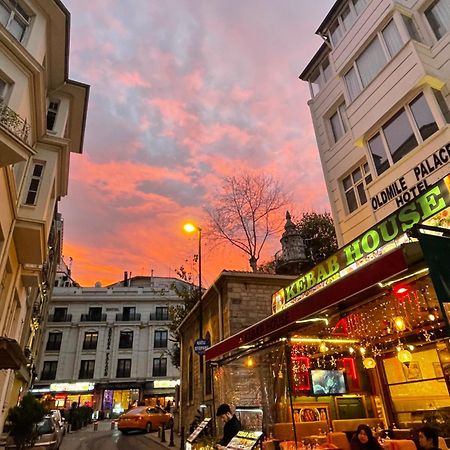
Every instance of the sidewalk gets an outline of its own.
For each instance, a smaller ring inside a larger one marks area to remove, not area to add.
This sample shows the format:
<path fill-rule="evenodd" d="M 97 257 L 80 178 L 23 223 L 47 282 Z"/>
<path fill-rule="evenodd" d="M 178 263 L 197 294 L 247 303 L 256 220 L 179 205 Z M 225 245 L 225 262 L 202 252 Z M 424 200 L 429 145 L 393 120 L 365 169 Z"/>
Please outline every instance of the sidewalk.
<path fill-rule="evenodd" d="M 161 437 L 159 437 L 159 433 L 157 432 L 152 432 L 145 435 L 147 438 L 167 448 L 175 450 L 180 450 L 181 439 L 180 435 L 176 432 L 174 430 L 173 435 L 174 446 L 172 447 L 169 446 L 170 442 L 170 430 L 166 430 L 165 432 L 165 436 L 166 442 L 161 442 Z"/>

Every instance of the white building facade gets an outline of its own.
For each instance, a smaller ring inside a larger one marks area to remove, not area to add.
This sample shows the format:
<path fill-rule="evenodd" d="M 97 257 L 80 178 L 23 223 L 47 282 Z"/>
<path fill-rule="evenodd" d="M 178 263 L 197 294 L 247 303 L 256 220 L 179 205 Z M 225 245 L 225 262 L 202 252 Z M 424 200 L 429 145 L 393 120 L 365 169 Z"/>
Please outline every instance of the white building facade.
<path fill-rule="evenodd" d="M 68 66 L 70 31 L 70 13 L 59 0 L 0 0 L 0 433 L 9 408 L 15 406 L 32 381 L 37 350 L 39 344 L 60 250 L 62 222 L 57 210 L 58 200 L 67 195 L 70 154 L 82 152 L 88 102 L 89 86 L 70 79 Z"/>
<path fill-rule="evenodd" d="M 74 401 L 81 406 L 91 406 L 97 411 L 103 411 L 106 416 L 114 416 L 138 403 L 166 406 L 169 400 L 173 404 L 180 376 L 179 371 L 172 363 L 170 352 L 173 346 L 169 328 L 169 308 L 182 303 L 174 288 L 192 288 L 189 284 L 175 278 L 151 277 L 134 277 L 108 287 L 78 287 L 66 276 L 56 284 L 66 287 L 55 287 L 50 305 L 49 315 L 38 366 L 38 376 L 32 392 L 46 396 L 59 408 L 68 408 Z"/>
<path fill-rule="evenodd" d="M 324 43 L 300 76 L 301 80 L 309 81 L 312 97 L 309 104 L 339 243 L 345 245 L 410 202 L 418 201 L 435 184 L 443 183 L 450 170 L 450 0 L 342 0 L 335 3 L 317 31 L 324 39 Z M 432 216 L 418 207 L 408 211 L 407 223 L 416 223 Z M 435 224 L 448 226 L 448 208 L 433 219 Z"/>

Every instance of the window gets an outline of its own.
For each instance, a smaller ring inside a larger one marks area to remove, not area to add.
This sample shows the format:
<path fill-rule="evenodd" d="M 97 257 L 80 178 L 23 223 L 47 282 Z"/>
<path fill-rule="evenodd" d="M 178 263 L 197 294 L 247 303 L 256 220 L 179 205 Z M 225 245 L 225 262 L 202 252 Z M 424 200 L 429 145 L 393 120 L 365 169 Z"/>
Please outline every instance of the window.
<path fill-rule="evenodd" d="M 351 213 L 367 202 L 367 198 L 365 190 L 365 186 L 369 184 L 372 180 L 368 164 L 367 162 L 354 170 L 342 180 L 342 183 L 346 200 L 348 212 Z"/>
<path fill-rule="evenodd" d="M 121 331 L 120 334 L 119 344 L 119 348 L 124 349 L 128 349 L 133 347 L 133 331 Z"/>
<path fill-rule="evenodd" d="M 361 14 L 367 6 L 368 0 L 350 0 L 344 7 L 342 11 L 331 26 L 329 32 L 332 44 L 336 46 L 342 38 L 346 32 L 350 30 L 357 16 Z"/>
<path fill-rule="evenodd" d="M 22 8 L 16 1 L 10 0 L 0 0 L 0 22 L 19 42 L 23 39 L 26 30 L 29 24 L 29 17 Z"/>
<path fill-rule="evenodd" d="M 39 188 L 42 178 L 44 168 L 44 164 L 40 163 L 35 163 L 33 167 L 30 183 L 28 191 L 26 198 L 25 204 L 34 206 L 36 203 L 37 196 Z"/>
<path fill-rule="evenodd" d="M 134 320 L 136 317 L 136 308 L 134 307 L 123 307 L 123 320 Z"/>
<path fill-rule="evenodd" d="M 438 128 L 427 102 L 425 95 L 421 93 L 412 101 L 393 116 L 386 124 L 382 126 L 381 131 L 368 141 L 368 145 L 378 176 L 402 158 L 412 150 L 421 142 L 436 132 Z"/>
<path fill-rule="evenodd" d="M 424 96 L 425 95 L 419 95 L 409 105 L 415 121 L 418 128 L 421 136 L 423 140 L 425 140 L 437 131 L 438 127 L 436 123 L 429 107 Z"/>
<path fill-rule="evenodd" d="M 330 117 L 330 121 L 331 129 L 333 135 L 334 143 L 335 143 L 346 133 L 347 129 L 345 123 L 345 105 L 343 102 L 337 109 L 335 113 Z"/>
<path fill-rule="evenodd" d="M 168 338 L 168 334 L 167 330 L 161 331 L 160 330 L 156 330 L 154 336 L 154 348 L 167 348 Z"/>
<path fill-rule="evenodd" d="M 446 122 L 450 124 L 450 113 L 449 108 L 441 92 L 433 88 L 433 92 L 436 99 L 443 115 Z"/>
<path fill-rule="evenodd" d="M 67 317 L 68 308 L 55 308 L 54 311 L 53 321 L 56 322 L 65 322 Z"/>
<path fill-rule="evenodd" d="M 388 49 L 391 58 L 396 55 L 401 48 L 403 44 L 399 33 L 396 25 L 392 19 L 387 26 L 383 29 L 382 34 L 385 43 Z"/>
<path fill-rule="evenodd" d="M 403 20 L 409 35 L 411 38 L 417 41 L 422 42 L 422 39 L 419 33 L 416 25 L 413 19 L 410 17 L 403 15 L 402 16 Z"/>
<path fill-rule="evenodd" d="M 83 344 L 83 349 L 86 350 L 94 350 L 97 348 L 98 338 L 98 332 L 85 332 Z"/>
<path fill-rule="evenodd" d="M 59 106 L 59 102 L 50 102 L 49 105 L 47 112 L 47 130 L 53 130 L 54 128 L 55 123 L 58 110 Z"/>
<path fill-rule="evenodd" d="M 48 336 L 48 338 L 46 346 L 46 350 L 60 350 L 62 337 L 62 333 L 60 332 L 50 332 Z"/>
<path fill-rule="evenodd" d="M 92 379 L 94 376 L 95 360 L 82 360 L 81 362 L 79 374 L 79 379 Z"/>
<path fill-rule="evenodd" d="M 168 320 L 168 307 L 156 307 L 156 320 Z"/>
<path fill-rule="evenodd" d="M 428 9 L 425 10 L 425 15 L 434 33 L 435 37 L 439 40 L 449 31 L 450 27 L 450 4 L 448 0 L 435 0 Z"/>
<path fill-rule="evenodd" d="M 166 376 L 167 374 L 167 358 L 154 358 L 153 361 L 153 371 L 152 375 L 153 377 L 162 376 Z"/>
<path fill-rule="evenodd" d="M 130 377 L 131 371 L 131 359 L 118 359 L 117 370 L 116 377 L 119 378 L 126 378 Z"/>
<path fill-rule="evenodd" d="M 41 375 L 41 380 L 55 380 L 56 378 L 57 366 L 58 362 L 56 361 L 45 361 L 43 367 L 43 369 Z"/>
<path fill-rule="evenodd" d="M 0 104 L 5 100 L 6 96 L 7 89 L 8 85 L 5 81 L 0 78 Z"/>
<path fill-rule="evenodd" d="M 95 321 L 101 321 L 102 317 L 102 308 L 100 307 L 90 307 L 88 312 L 88 316 L 90 320 Z"/>
<path fill-rule="evenodd" d="M 386 142 L 392 157 L 394 163 L 400 160 L 405 155 L 418 145 L 418 143 L 411 125 L 408 120 L 406 110 L 402 109 L 382 127 L 385 136 Z"/>
<path fill-rule="evenodd" d="M 352 67 L 344 76 L 350 99 L 352 102 L 359 94 L 378 74 L 382 70 L 386 64 L 400 49 L 403 44 L 395 23 L 391 20 L 387 26 L 383 30 L 367 47 L 359 57 L 355 61 Z M 383 47 L 382 42 L 385 44 L 386 52 Z"/>
<path fill-rule="evenodd" d="M 324 60 L 312 73 L 309 80 L 311 91 L 312 96 L 314 97 L 318 94 L 320 90 L 324 85 L 327 82 L 332 78 L 333 72 L 328 56 Z"/>

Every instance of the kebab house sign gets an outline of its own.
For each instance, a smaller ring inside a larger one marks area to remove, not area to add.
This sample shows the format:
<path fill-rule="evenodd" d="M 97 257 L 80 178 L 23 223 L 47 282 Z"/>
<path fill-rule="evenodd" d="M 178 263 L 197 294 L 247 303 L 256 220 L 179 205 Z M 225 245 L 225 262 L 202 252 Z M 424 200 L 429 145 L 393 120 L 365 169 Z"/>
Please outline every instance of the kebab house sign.
<path fill-rule="evenodd" d="M 324 261 L 286 287 L 276 292 L 272 297 L 272 312 L 277 313 L 326 285 L 335 281 L 347 273 L 352 266 L 374 255 L 387 244 L 392 243 L 415 225 L 426 220 L 450 206 L 450 174 L 446 177 L 427 189 L 411 201 L 348 244 Z"/>

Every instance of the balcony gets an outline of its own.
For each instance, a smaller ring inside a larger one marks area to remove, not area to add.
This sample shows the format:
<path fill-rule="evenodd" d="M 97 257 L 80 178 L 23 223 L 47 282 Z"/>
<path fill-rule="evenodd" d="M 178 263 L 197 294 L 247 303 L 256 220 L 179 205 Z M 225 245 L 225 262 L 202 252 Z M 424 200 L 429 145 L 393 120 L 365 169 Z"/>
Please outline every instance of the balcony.
<path fill-rule="evenodd" d="M 34 153 L 33 149 L 29 146 L 29 141 L 31 133 L 31 128 L 29 124 L 14 111 L 8 107 L 0 100 L 0 134 L 2 138 L 0 140 L 0 166 L 12 164 L 22 161 L 28 160 Z"/>
<path fill-rule="evenodd" d="M 159 313 L 150 313 L 149 321 L 167 321 L 169 320 L 168 313 L 163 314 Z"/>
<path fill-rule="evenodd" d="M 107 317 L 106 313 L 102 314 L 98 314 L 94 315 L 86 314 L 81 314 L 81 318 L 80 321 L 83 322 L 106 322 L 106 317 Z"/>
<path fill-rule="evenodd" d="M 140 321 L 141 319 L 141 313 L 135 313 L 127 314 L 119 313 L 117 314 L 116 315 L 116 321 L 122 321 L 126 322 L 131 321 Z"/>
<path fill-rule="evenodd" d="M 48 322 L 71 323 L 72 321 L 72 314 L 67 314 L 62 316 L 60 315 L 55 315 L 53 314 L 48 316 Z"/>

